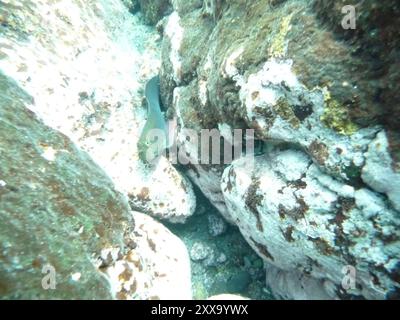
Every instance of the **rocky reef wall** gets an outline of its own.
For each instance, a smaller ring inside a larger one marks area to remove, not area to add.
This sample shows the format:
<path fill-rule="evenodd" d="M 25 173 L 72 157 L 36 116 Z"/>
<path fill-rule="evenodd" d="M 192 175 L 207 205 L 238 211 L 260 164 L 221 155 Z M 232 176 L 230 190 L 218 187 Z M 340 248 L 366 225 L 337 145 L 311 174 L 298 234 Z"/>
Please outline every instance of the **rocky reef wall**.
<path fill-rule="evenodd" d="M 16 299 L 59 298 L 103 299 L 192 299 L 190 259 L 184 243 L 153 217 L 173 223 L 185 223 L 194 213 L 197 204 L 191 183 L 196 184 L 229 223 L 237 226 L 247 242 L 264 262 L 266 283 L 276 297 L 288 299 L 383 299 L 400 298 L 400 228 L 399 42 L 399 1 L 353 0 L 252 0 L 102 0 L 0 1 L 0 297 Z M 138 156 L 137 143 L 147 117 L 143 88 L 146 81 L 158 73 L 161 81 L 161 99 L 168 118 L 176 124 L 178 150 L 190 164 L 175 166 L 163 155 L 155 165 L 144 164 Z M 202 129 L 216 130 L 224 137 L 229 137 L 235 129 L 253 129 L 260 149 L 256 156 L 246 155 L 228 164 L 202 164 L 195 142 L 186 136 L 188 128 L 199 134 Z M 192 260 L 223 268 L 228 257 L 197 240 L 190 250 Z M 259 276 L 256 268 L 251 278 L 247 272 L 229 275 L 221 271 L 220 284 L 235 279 L 226 288 L 244 287 Z M 211 236 L 217 237 L 226 231 L 225 221 L 215 217 L 203 223 L 212 225 Z M 348 12 L 342 10 L 346 4 L 354 8 L 355 29 L 344 28 L 342 24 Z M 199 221 L 211 215 L 202 214 L 189 221 Z M 259 259 L 246 262 L 250 271 Z M 198 266 L 199 273 L 206 269 Z"/>
<path fill-rule="evenodd" d="M 156 172 L 138 160 L 136 144 L 146 117 L 146 110 L 142 102 L 142 88 L 146 80 L 155 74 L 159 65 L 159 36 L 154 30 L 143 25 L 138 17 L 131 15 L 121 1 L 65 1 L 0 1 L 0 291 L 1 298 L 26 299 L 50 298 L 78 299 L 191 299 L 190 261 L 185 245 L 158 222 L 136 210 L 181 223 L 194 212 L 195 201 L 190 182 L 165 160 L 160 162 Z M 175 248 L 169 252 L 166 247 Z"/>
<path fill-rule="evenodd" d="M 392 10 L 398 11 L 398 2 L 350 1 L 356 10 L 356 30 L 345 30 L 341 24 L 345 16 L 341 11 L 346 1 L 222 1 L 176 1 L 172 2 L 174 11 L 162 23 L 164 34 L 162 49 L 161 86 L 163 102 L 169 109 L 169 114 L 178 118 L 178 144 L 189 158 L 196 157 L 193 144 L 185 135 L 185 129 L 214 129 L 231 134 L 234 129 L 254 129 L 256 136 L 264 145 L 265 153 L 254 158 L 255 166 L 249 167 L 245 159 L 239 159 L 228 166 L 196 164 L 187 167 L 188 174 L 227 219 L 238 226 L 249 243 L 266 262 L 267 282 L 277 295 L 287 298 L 384 298 L 397 297 L 399 293 L 399 235 L 400 185 L 397 113 L 399 74 L 398 68 L 399 40 L 395 35 L 397 21 L 386 21 L 382 17 Z M 344 290 L 342 284 L 346 267 L 357 271 L 356 286 L 350 290 Z"/>

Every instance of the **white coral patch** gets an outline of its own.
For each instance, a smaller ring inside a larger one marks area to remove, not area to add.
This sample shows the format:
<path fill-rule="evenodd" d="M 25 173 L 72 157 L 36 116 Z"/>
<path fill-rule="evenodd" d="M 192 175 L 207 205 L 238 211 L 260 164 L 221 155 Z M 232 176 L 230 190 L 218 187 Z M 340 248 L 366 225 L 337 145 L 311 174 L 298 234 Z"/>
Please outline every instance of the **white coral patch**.
<path fill-rule="evenodd" d="M 165 35 L 169 38 L 171 46 L 170 55 L 170 60 L 172 64 L 173 68 L 174 75 L 174 79 L 178 85 L 181 81 L 182 61 L 179 51 L 182 43 L 184 31 L 180 24 L 180 18 L 177 12 L 173 12 L 169 17 L 165 29 Z"/>
<path fill-rule="evenodd" d="M 391 157 L 389 153 L 387 137 L 384 131 L 382 131 L 377 134 L 376 138 L 369 146 L 368 150 L 365 155 L 366 159 L 366 163 L 362 171 L 362 180 L 369 185 L 375 190 L 379 192 L 385 193 L 388 195 L 389 199 L 396 210 L 400 211 L 400 173 L 394 171 Z"/>

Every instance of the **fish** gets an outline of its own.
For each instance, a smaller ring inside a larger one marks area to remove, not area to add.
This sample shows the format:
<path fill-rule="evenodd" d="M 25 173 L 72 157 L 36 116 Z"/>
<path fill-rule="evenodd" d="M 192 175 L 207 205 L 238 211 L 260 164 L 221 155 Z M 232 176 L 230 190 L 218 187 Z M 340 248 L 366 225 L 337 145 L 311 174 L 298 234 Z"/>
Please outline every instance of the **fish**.
<path fill-rule="evenodd" d="M 153 163 L 156 160 L 163 154 L 168 145 L 167 125 L 163 114 L 161 110 L 160 101 L 160 80 L 158 75 L 149 80 L 146 84 L 145 89 L 145 96 L 147 103 L 148 113 L 146 122 L 143 128 L 137 144 L 139 159 L 147 164 Z"/>

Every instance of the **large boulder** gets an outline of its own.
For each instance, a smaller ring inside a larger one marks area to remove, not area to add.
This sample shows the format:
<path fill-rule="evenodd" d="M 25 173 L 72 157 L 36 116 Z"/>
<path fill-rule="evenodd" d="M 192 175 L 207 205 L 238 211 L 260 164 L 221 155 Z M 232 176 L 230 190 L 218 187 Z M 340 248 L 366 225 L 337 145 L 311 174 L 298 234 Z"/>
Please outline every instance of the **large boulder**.
<path fill-rule="evenodd" d="M 398 280 L 400 248 L 398 226 L 399 207 L 398 186 L 400 182 L 399 169 L 398 104 L 394 103 L 399 92 L 398 39 L 394 34 L 399 22 L 388 12 L 399 12 L 397 1 L 378 2 L 374 0 L 362 1 L 264 1 L 204 1 L 187 11 L 180 1 L 173 1 L 174 10 L 165 23 L 162 52 L 161 89 L 163 102 L 169 109 L 168 113 L 178 121 L 178 146 L 191 162 L 186 167 L 189 176 L 230 222 L 236 223 L 255 250 L 272 266 L 283 275 L 281 283 L 307 273 L 309 287 L 301 292 L 293 285 L 281 285 L 277 293 L 288 298 L 326 297 L 337 298 L 354 297 L 383 298 L 395 297 L 399 292 Z M 201 129 L 216 129 L 223 137 L 230 136 L 234 129 L 253 129 L 257 140 L 263 145 L 264 155 L 257 157 L 254 168 L 249 163 L 235 162 L 231 166 L 202 164 L 195 141 L 187 138 L 187 129 L 193 130 L 200 136 Z M 342 291 L 340 267 L 347 264 L 355 266 L 360 276 L 359 285 L 353 292 Z M 346 4 L 355 7 L 356 30 L 342 27 L 349 14 Z M 298 222 L 288 224 L 291 218 L 281 219 L 279 213 L 301 214 Z M 285 161 L 283 168 L 272 168 L 268 162 L 273 160 L 278 163 Z M 310 266 L 309 258 L 320 257 L 316 268 Z M 266 281 L 273 286 L 274 272 L 270 272 Z M 307 222 L 314 213 L 318 217 L 311 225 Z M 301 244 L 291 238 L 298 231 Z M 231 178 L 240 173 L 241 179 Z M 383 16 L 391 16 L 388 23 Z M 382 43 L 380 35 L 387 40 Z"/>
<path fill-rule="evenodd" d="M 140 195 L 146 179 L 151 196 L 164 202 L 157 212 L 181 217 L 181 221 L 194 210 L 194 197 L 189 183 L 165 160 L 160 165 L 163 175 L 154 177 L 154 170 L 137 161 L 136 143 L 146 117 L 141 90 L 146 80 L 156 73 L 159 64 L 156 45 L 158 36 L 146 27 L 117 0 L 86 2 L 65 0 L 48 2 L 27 1 L 21 2 L 2 2 L 0 9 L 0 245 L 0 294 L 2 298 L 23 299 L 156 299 L 191 299 L 190 261 L 184 244 L 152 218 L 139 213 L 132 214 L 129 204 L 135 208 L 143 205 L 143 199 L 134 200 L 135 191 Z M 157 204 L 155 200 L 146 207 L 149 214 Z M 166 246 L 175 248 L 173 253 L 166 251 Z M 169 197 L 173 191 L 180 199 Z M 170 287 L 181 288 L 177 291 L 169 290 Z M 187 207 L 181 202 L 187 199 Z M 157 182 L 151 182 L 152 175 Z"/>
<path fill-rule="evenodd" d="M 0 73 L 0 159 L 1 163 L 0 186 L 0 289 L 2 298 L 26 298 L 30 299 L 51 298 L 72 298 L 87 299 L 112 297 L 106 278 L 96 268 L 94 262 L 105 246 L 119 247 L 122 252 L 126 250 L 125 235 L 130 233 L 134 226 L 127 201 L 122 195 L 115 190 L 111 181 L 86 153 L 78 150 L 66 136 L 51 129 L 38 120 L 29 108 L 34 103 L 32 98 L 15 84 L 13 80 Z M 42 287 L 42 282 L 48 271 L 48 265 L 55 269 L 55 290 Z"/>
<path fill-rule="evenodd" d="M 116 191 L 111 180 L 93 161 L 86 152 L 79 150 L 69 138 L 43 124 L 30 109 L 35 105 L 34 99 L 11 79 L 0 72 L 0 160 L 2 165 L 0 177 L 0 291 L 2 298 L 15 299 L 191 299 L 190 261 L 185 245 L 162 225 L 151 218 L 140 213 L 131 214 L 127 197 Z"/>
<path fill-rule="evenodd" d="M 118 299 L 173 300 L 192 300 L 191 275 L 190 260 L 186 247 L 181 240 L 170 232 L 166 227 L 149 216 L 135 211 L 133 215 L 135 219 L 134 240 L 134 248 L 105 268 L 104 271 L 110 278 L 112 285 L 112 292 Z"/>
<path fill-rule="evenodd" d="M 386 199 L 367 188 L 357 188 L 334 179 L 320 170 L 303 151 L 274 149 L 269 151 L 267 156 L 257 156 L 255 165 L 250 167 L 246 159 L 239 159 L 226 169 L 222 178 L 222 189 L 230 214 L 251 246 L 265 261 L 281 270 L 300 275 L 304 282 L 302 286 L 293 281 L 297 276 L 289 277 L 287 290 L 296 288 L 294 298 L 321 298 L 327 296 L 332 298 L 362 296 L 369 299 L 384 298 L 386 294 L 396 291 L 398 287 L 397 279 L 400 263 L 398 258 L 400 221 L 398 213 L 386 203 Z M 355 287 L 347 292 L 342 287 L 342 282 L 346 275 L 341 270 L 352 266 L 356 271 Z M 273 290 L 279 288 L 279 277 L 270 277 L 276 282 L 269 282 Z M 316 284 L 320 283 L 325 290 L 315 290 Z M 291 298 L 287 292 L 282 297 Z M 306 293 L 299 294 L 303 287 Z"/>
<path fill-rule="evenodd" d="M 87 2 L 61 0 L 53 4 L 49 2 L 25 1 L 23 5 L 7 3 L 1 5 L 0 14 L 2 25 L 0 32 L 0 69 L 10 77 L 14 79 L 35 98 L 36 104 L 31 108 L 47 125 L 63 133 L 74 141 L 78 147 L 88 152 L 95 162 L 100 165 L 111 178 L 119 191 L 129 195 L 132 208 L 175 222 L 182 222 L 195 211 L 195 199 L 191 185 L 168 161 L 160 161 L 157 167 L 151 169 L 138 160 L 137 142 L 147 116 L 147 107 L 143 100 L 144 84 L 159 70 L 159 35 L 151 28 L 143 25 L 139 17 L 131 15 L 123 4 L 118 0 Z"/>

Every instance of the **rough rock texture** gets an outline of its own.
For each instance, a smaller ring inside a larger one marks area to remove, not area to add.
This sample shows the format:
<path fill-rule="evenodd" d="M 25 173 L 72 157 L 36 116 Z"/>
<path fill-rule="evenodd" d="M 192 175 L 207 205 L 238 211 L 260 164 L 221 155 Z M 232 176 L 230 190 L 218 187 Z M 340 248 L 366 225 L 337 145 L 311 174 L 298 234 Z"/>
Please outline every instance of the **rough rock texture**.
<path fill-rule="evenodd" d="M 352 84 L 356 85 L 353 104 L 349 115 L 360 125 L 369 125 L 374 121 L 385 125 L 392 144 L 392 154 L 396 161 L 400 161 L 399 152 L 399 126 L 400 110 L 398 103 L 400 97 L 399 88 L 400 84 L 399 61 L 398 57 L 400 45 L 400 40 L 396 32 L 400 27 L 400 22 L 397 18 L 400 13 L 400 4 L 396 1 L 386 1 L 380 2 L 372 0 L 362 1 L 347 1 L 343 0 L 337 1 L 327 1 L 319 0 L 314 3 L 314 8 L 317 12 L 322 25 L 331 29 L 335 36 L 344 39 L 351 49 L 351 55 L 359 59 L 355 64 L 351 59 L 348 71 L 351 73 Z M 356 30 L 343 30 L 337 22 L 342 17 L 341 10 L 342 6 L 350 4 L 355 5 L 357 9 Z M 339 86 L 336 86 L 335 91 L 341 95 Z"/>
<path fill-rule="evenodd" d="M 254 168 L 249 169 L 245 160 L 237 160 L 224 173 L 222 180 L 222 188 L 229 211 L 251 246 L 269 263 L 281 269 L 289 271 L 295 270 L 305 278 L 319 279 L 325 286 L 331 287 L 330 297 L 334 298 L 343 294 L 340 285 L 343 278 L 342 268 L 346 266 L 354 266 L 357 271 L 357 288 L 348 294 L 370 298 L 384 298 L 384 294 L 395 289 L 400 262 L 398 258 L 400 221 L 398 212 L 390 208 L 383 197 L 365 188 L 356 189 L 321 172 L 306 154 L 297 150 L 269 150 L 268 155 L 257 158 Z M 314 292 L 314 299 L 319 296 L 311 289 L 309 293 Z M 290 285 L 295 286 L 292 280 Z"/>
<path fill-rule="evenodd" d="M 132 2 L 138 2 L 143 15 L 144 19 L 145 22 L 151 25 L 156 25 L 159 20 L 160 20 L 166 15 L 170 13 L 172 8 L 171 5 L 170 0 L 135 0 Z"/>
<path fill-rule="evenodd" d="M 196 200 L 190 182 L 175 169 L 167 159 L 162 157 L 155 168 L 147 168 L 143 171 L 135 171 L 135 181 L 141 183 L 137 186 L 134 186 L 128 194 L 130 199 L 131 207 L 137 210 L 148 213 L 156 217 L 167 220 L 174 223 L 184 223 L 188 217 L 192 215 L 196 206 Z"/>
<path fill-rule="evenodd" d="M 217 215 L 212 214 L 207 216 L 209 227 L 208 225 L 208 230 L 211 236 L 218 236 L 222 234 L 226 231 L 227 227 L 226 223 L 224 221 L 221 217 Z"/>
<path fill-rule="evenodd" d="M 112 182 L 85 152 L 78 150 L 66 136 L 46 126 L 29 110 L 35 102 L 31 96 L 20 88 L 14 81 L 0 72 L 0 159 L 2 166 L 0 174 L 0 291 L 2 298 L 21 299 L 63 298 L 68 299 L 191 299 L 190 261 L 185 245 L 164 227 L 150 217 L 136 212 L 132 218 L 127 198 L 115 190 Z M 48 265 L 54 267 L 56 274 L 55 290 L 43 290 L 42 281 L 48 271 L 44 271 Z"/>
<path fill-rule="evenodd" d="M 126 194 L 140 194 L 145 182 L 149 184 L 149 194 L 164 202 L 164 213 L 174 215 L 189 215 L 195 206 L 190 187 L 169 163 L 160 161 L 159 168 L 148 168 L 137 161 L 136 142 L 145 118 L 145 108 L 141 108 L 142 84 L 157 70 L 156 36 L 129 14 L 120 1 L 0 1 L 0 267 L 0 294 L 1 298 L 36 299 L 40 298 L 57 299 L 191 299 L 190 261 L 184 244 L 156 221 L 139 213 L 132 215 Z M 41 287 L 51 284 L 49 274 L 52 267 L 56 273 L 54 290 Z M 143 200 L 131 198 L 132 206 L 142 205 Z M 163 175 L 151 178 L 156 170 L 164 171 Z M 173 191 L 178 199 L 169 195 Z M 175 248 L 172 253 L 167 248 Z"/>
<path fill-rule="evenodd" d="M 85 152 L 79 151 L 65 135 L 58 133 L 42 124 L 27 107 L 34 103 L 32 97 L 22 90 L 9 78 L 0 73 L 0 158 L 1 164 L 0 183 L 0 291 L 2 298 L 75 298 L 86 299 L 111 297 L 106 279 L 96 269 L 92 261 L 99 255 L 102 248 L 106 246 L 116 246 L 124 250 L 124 234 L 134 226 L 126 199 L 114 190 L 112 182 Z M 56 272 L 56 290 L 43 290 L 42 285 L 42 269 L 48 264 L 52 265 Z M 82 274 L 78 282 L 71 276 L 76 273 Z"/>
<path fill-rule="evenodd" d="M 372 142 L 370 143 L 368 151 L 366 153 L 366 161 L 362 171 L 362 179 L 376 191 L 386 194 L 396 210 L 400 211 L 400 173 L 392 169 L 392 160 L 388 152 L 388 142 L 384 132 L 380 132 Z"/>
<path fill-rule="evenodd" d="M 304 275 L 304 273 L 295 270 L 287 271 L 277 268 L 270 264 L 266 264 L 266 282 L 271 284 L 271 290 L 275 297 L 278 297 L 282 299 L 287 299 L 306 300 L 310 299 L 323 300 L 330 300 L 335 294 L 328 294 L 329 290 L 332 293 L 332 283 Z M 342 295 L 343 298 L 352 298 L 348 296 Z"/>
<path fill-rule="evenodd" d="M 223 137 L 235 129 L 255 129 L 256 139 L 264 141 L 265 156 L 257 157 L 254 168 L 239 161 L 228 167 L 204 164 L 187 166 L 188 175 L 229 221 L 237 224 L 248 241 L 269 265 L 274 265 L 283 276 L 275 279 L 295 278 L 299 273 L 308 275 L 301 293 L 296 285 L 284 286 L 285 280 L 272 282 L 274 276 L 266 276 L 270 285 L 276 284 L 277 293 L 288 298 L 342 298 L 360 296 L 370 298 L 390 298 L 398 295 L 399 254 L 400 250 L 398 224 L 400 199 L 398 195 L 399 175 L 397 105 L 399 77 L 398 59 L 399 49 L 396 32 L 399 21 L 381 19 L 391 11 L 398 12 L 398 2 L 351 1 L 356 7 L 356 17 L 359 27 L 354 30 L 345 30 L 340 26 L 345 14 L 340 13 L 345 1 L 238 1 L 216 1 L 197 2 L 188 10 L 184 1 L 173 1 L 174 11 L 165 23 L 162 57 L 161 88 L 163 102 L 169 109 L 168 113 L 178 117 L 178 144 L 189 159 L 198 159 L 193 144 L 185 135 L 185 129 L 218 129 Z M 341 286 L 343 265 L 353 265 L 357 270 L 357 289 L 345 293 Z M 270 166 L 271 160 L 280 167 Z"/>
<path fill-rule="evenodd" d="M 114 189 L 113 183 L 85 152 L 78 150 L 66 136 L 44 125 L 30 110 L 35 101 L 11 79 L 0 72 L 0 158 L 1 162 L 0 181 L 0 291 L 2 298 L 21 299 L 104 299 L 108 298 L 127 299 L 191 299 L 190 262 L 185 245 L 160 224 L 151 218 L 139 213 L 131 214 L 127 199 Z M 44 290 L 41 283 L 48 265 L 54 267 L 56 274 L 55 290 Z"/>
<path fill-rule="evenodd" d="M 142 25 L 139 17 L 131 15 L 121 2 L 116 0 L 104 0 L 84 2 L 78 1 L 59 0 L 54 2 L 20 1 L 2 2 L 0 8 L 0 69 L 16 81 L 33 96 L 36 102 L 32 109 L 47 125 L 65 134 L 90 155 L 106 172 L 112 179 L 118 190 L 130 196 L 132 208 L 161 217 L 182 222 L 194 212 L 195 200 L 191 186 L 168 161 L 159 161 L 157 168 L 149 168 L 139 161 L 136 145 L 146 118 L 146 106 L 142 103 L 144 83 L 156 73 L 159 67 L 159 37 L 154 30 Z"/>
<path fill-rule="evenodd" d="M 192 247 L 190 251 L 190 256 L 193 261 L 198 261 L 206 259 L 212 252 L 212 249 L 209 247 L 200 242 L 196 242 Z"/>
<path fill-rule="evenodd" d="M 104 272 L 109 276 L 113 284 L 112 291 L 118 299 L 122 299 L 181 300 L 188 300 L 192 299 L 191 284 L 190 261 L 188 253 L 186 248 L 182 241 L 161 224 L 150 217 L 135 211 L 134 249 L 129 251 L 125 256 L 115 261 L 110 267 L 106 268 Z"/>

